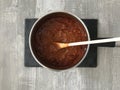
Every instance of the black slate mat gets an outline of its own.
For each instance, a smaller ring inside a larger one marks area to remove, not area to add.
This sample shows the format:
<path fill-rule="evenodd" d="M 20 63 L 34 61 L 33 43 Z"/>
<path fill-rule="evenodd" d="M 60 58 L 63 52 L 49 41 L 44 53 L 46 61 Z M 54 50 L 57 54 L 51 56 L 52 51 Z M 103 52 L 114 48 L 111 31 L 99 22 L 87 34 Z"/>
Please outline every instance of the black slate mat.
<path fill-rule="evenodd" d="M 35 18 L 31 19 L 25 19 L 25 43 L 24 58 L 24 65 L 27 67 L 40 67 L 40 65 L 36 62 L 31 54 L 29 47 L 29 34 L 32 26 L 37 19 Z M 93 45 L 90 45 L 90 48 L 86 57 L 83 61 L 78 67 L 96 67 L 97 65 L 97 47 Z M 97 39 L 97 27 L 98 21 L 95 19 L 82 19 L 83 21 L 86 25 L 90 34 L 90 37 L 92 40 Z"/>

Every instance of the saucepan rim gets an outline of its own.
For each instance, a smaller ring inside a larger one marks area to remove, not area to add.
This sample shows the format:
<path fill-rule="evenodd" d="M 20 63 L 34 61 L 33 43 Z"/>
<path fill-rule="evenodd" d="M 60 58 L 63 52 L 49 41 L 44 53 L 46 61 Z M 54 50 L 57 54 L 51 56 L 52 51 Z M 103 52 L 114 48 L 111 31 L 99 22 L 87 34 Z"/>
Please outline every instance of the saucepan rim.
<path fill-rule="evenodd" d="M 66 69 L 54 69 L 46 66 L 39 61 L 34 54 L 32 49 L 31 42 L 31 36 L 34 29 L 34 28 L 39 21 L 43 18 L 50 15 L 50 14 L 59 13 L 63 13 L 68 14 L 74 17 L 81 22 L 85 29 L 87 34 L 88 40 L 89 42 L 90 38 L 89 33 L 87 28 L 83 21 L 80 19 L 82 18 L 80 18 L 74 14 L 69 12 L 63 11 L 54 11 L 56 12 L 51 12 L 44 15 L 43 15 L 38 19 L 37 20 L 33 25 L 30 31 L 29 38 L 29 47 L 32 55 L 37 63 L 43 67 L 49 69 L 56 71 L 59 71 L 71 69 L 78 66 L 82 61 L 83 63 L 83 61 L 85 58 L 89 50 L 89 46 L 91 45 L 87 45 L 87 49 L 84 55 L 80 61 L 78 63 L 71 67 Z"/>

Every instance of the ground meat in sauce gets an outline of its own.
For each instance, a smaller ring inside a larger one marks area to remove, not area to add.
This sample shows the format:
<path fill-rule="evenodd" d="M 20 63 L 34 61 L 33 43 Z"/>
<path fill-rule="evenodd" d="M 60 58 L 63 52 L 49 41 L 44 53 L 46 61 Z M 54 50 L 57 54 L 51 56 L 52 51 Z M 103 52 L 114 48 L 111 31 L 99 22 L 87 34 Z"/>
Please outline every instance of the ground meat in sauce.
<path fill-rule="evenodd" d="M 84 55 L 86 51 L 87 45 L 81 46 L 70 47 L 61 49 L 58 49 L 58 46 L 53 43 L 54 42 L 71 42 L 84 41 L 88 40 L 87 34 L 85 29 L 81 23 L 77 20 L 73 18 L 61 17 L 55 17 L 47 20 L 43 23 L 42 24 L 36 32 L 33 38 L 34 38 L 34 44 L 32 48 L 36 49 L 34 51 L 36 54 L 38 60 L 43 64 L 48 67 L 56 69 L 64 69 L 69 68 L 73 66 L 79 62 L 82 58 Z"/>

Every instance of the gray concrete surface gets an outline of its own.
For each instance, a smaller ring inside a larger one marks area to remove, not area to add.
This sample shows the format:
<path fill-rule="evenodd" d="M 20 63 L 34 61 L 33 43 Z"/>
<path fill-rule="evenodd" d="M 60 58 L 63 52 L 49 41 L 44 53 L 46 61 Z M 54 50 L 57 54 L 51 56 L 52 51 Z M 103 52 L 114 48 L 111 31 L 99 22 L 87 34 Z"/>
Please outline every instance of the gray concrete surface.
<path fill-rule="evenodd" d="M 120 36 L 120 0 L 0 0 L 0 90 L 120 90 L 120 49 L 119 47 L 111 48 L 107 48 L 103 47 L 98 49 L 98 67 L 96 68 L 75 68 L 71 70 L 60 72 L 56 72 L 44 69 L 45 68 L 28 68 L 24 67 L 24 19 L 26 18 L 39 17 L 46 13 L 54 11 L 63 10 L 71 12 L 77 15 L 82 18 L 92 18 L 99 19 L 99 29 L 98 33 L 99 37 L 115 37 Z"/>

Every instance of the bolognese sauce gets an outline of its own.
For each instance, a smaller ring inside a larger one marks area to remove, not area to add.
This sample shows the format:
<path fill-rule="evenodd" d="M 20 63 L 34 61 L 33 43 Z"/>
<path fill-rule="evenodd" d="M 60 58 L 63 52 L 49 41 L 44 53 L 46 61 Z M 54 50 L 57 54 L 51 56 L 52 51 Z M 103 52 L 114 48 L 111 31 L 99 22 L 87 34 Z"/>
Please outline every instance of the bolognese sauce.
<path fill-rule="evenodd" d="M 40 62 L 44 65 L 51 68 L 56 69 L 66 69 L 71 67 L 77 64 L 83 57 L 86 51 L 87 47 L 87 45 L 78 46 L 70 47 L 59 49 L 56 44 L 53 43 L 56 42 L 66 43 L 75 42 L 84 41 L 88 40 L 87 32 L 86 31 L 84 27 L 81 22 L 72 16 L 64 15 L 59 15 L 49 18 L 46 19 L 40 24 L 38 26 L 35 33 L 32 33 L 35 35 L 32 35 L 32 46 L 33 52 L 39 61 Z"/>

